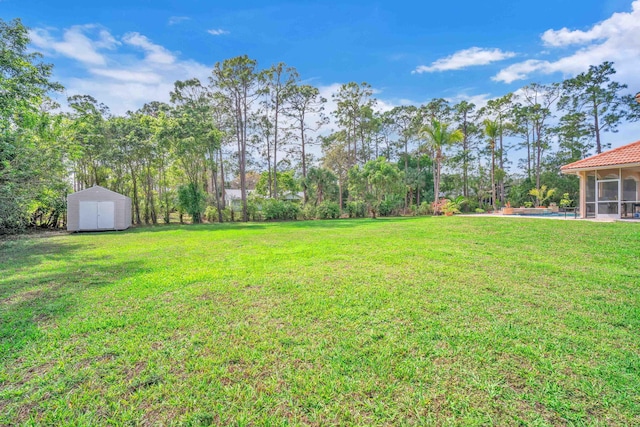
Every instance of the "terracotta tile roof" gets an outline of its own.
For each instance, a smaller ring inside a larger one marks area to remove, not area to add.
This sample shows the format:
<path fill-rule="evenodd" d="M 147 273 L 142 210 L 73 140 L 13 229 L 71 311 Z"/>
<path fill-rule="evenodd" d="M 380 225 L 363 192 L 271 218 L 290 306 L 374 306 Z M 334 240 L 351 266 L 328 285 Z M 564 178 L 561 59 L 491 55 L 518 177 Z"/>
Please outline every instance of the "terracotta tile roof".
<path fill-rule="evenodd" d="M 561 167 L 561 171 L 567 171 L 575 169 L 594 168 L 623 165 L 627 164 L 640 163 L 640 141 L 638 141 L 586 158 Z"/>

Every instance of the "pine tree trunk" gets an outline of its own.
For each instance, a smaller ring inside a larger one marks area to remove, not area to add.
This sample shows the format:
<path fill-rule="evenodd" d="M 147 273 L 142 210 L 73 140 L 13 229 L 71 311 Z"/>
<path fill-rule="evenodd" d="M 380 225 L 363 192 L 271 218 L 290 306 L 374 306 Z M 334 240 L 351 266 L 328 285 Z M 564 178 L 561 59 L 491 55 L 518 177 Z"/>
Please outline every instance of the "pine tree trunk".
<path fill-rule="evenodd" d="M 467 113 L 465 110 L 463 118 L 463 136 L 464 134 L 463 143 L 463 195 L 466 199 L 468 196 L 468 136 L 468 130 Z"/>
<path fill-rule="evenodd" d="M 222 149 L 221 146 L 219 150 L 218 150 L 220 166 L 221 191 L 221 197 L 222 207 L 224 208 L 226 205 L 225 183 L 224 178 L 224 166 L 222 153 Z"/>
<path fill-rule="evenodd" d="M 405 170 L 404 168 L 405 178 L 408 171 L 408 141 L 405 137 L 404 145 L 405 153 L 404 157 L 405 163 Z M 406 211 L 408 207 L 408 202 L 407 195 L 405 192 L 405 198 L 404 209 L 406 213 Z"/>
<path fill-rule="evenodd" d="M 540 128 L 538 128 L 537 131 L 537 137 L 536 152 L 537 150 L 536 159 L 536 188 L 539 192 L 540 190 L 540 182 L 541 176 L 540 178 L 541 170 L 541 165 L 542 147 L 542 143 L 540 137 Z"/>
<path fill-rule="evenodd" d="M 248 222 L 248 216 L 246 186 L 246 153 L 247 121 L 248 107 L 246 99 L 248 98 L 245 90 L 242 119 L 241 152 L 240 160 L 241 164 L 240 173 L 241 184 L 242 214 L 243 222 Z"/>
<path fill-rule="evenodd" d="M 602 148 L 600 136 L 599 122 L 599 118 L 596 100 L 594 95 L 593 99 L 594 117 L 594 128 L 596 140 L 596 153 L 599 154 L 602 152 Z"/>
<path fill-rule="evenodd" d="M 529 133 L 528 124 L 527 125 L 527 174 L 530 181 L 531 179 L 531 170 L 532 166 L 531 163 L 532 159 L 531 152 L 531 145 Z"/>
<path fill-rule="evenodd" d="M 274 147 L 273 178 L 273 182 L 274 192 L 273 197 L 278 198 L 277 177 L 277 157 L 278 135 L 278 123 L 279 107 L 280 109 L 279 102 L 279 93 L 277 93 L 276 98 L 275 112 L 274 129 Z"/>
<path fill-rule="evenodd" d="M 130 165 L 130 171 L 132 179 L 133 191 L 133 203 L 135 219 L 135 224 L 141 224 L 140 212 L 140 208 L 139 201 L 136 174 L 131 164 Z"/>
<path fill-rule="evenodd" d="M 500 128 L 499 151 L 499 165 L 502 172 L 504 169 L 504 160 L 503 145 L 503 141 L 502 122 Z M 503 206 L 505 199 L 505 194 L 504 179 L 501 174 L 499 185 L 500 191 L 500 201 Z"/>
<path fill-rule="evenodd" d="M 212 168 L 211 173 L 212 187 L 214 191 L 215 195 L 216 205 L 218 215 L 218 219 L 219 223 L 223 223 L 223 218 L 221 209 L 220 198 L 220 192 L 218 187 L 217 172 L 217 168 Z M 216 153 L 212 153 L 212 159 L 215 154 Z"/>
<path fill-rule="evenodd" d="M 491 176 L 492 198 L 492 205 L 494 211 L 496 208 L 496 196 L 495 175 L 495 146 L 492 146 L 492 159 Z"/>
<path fill-rule="evenodd" d="M 307 181 L 306 180 L 307 173 L 306 168 L 306 157 L 305 146 L 304 123 L 304 114 L 301 121 L 301 142 L 302 168 L 303 180 Z M 303 189 L 303 200 L 305 204 L 308 202 L 308 197 L 306 184 Z"/>

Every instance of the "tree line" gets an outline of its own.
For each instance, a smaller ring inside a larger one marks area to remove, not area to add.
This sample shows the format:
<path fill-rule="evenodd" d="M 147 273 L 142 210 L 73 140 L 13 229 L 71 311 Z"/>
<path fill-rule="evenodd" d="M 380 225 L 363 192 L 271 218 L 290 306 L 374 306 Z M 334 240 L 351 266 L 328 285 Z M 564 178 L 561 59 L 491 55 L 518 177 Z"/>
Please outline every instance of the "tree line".
<path fill-rule="evenodd" d="M 536 201 L 529 194 L 547 187 L 576 199 L 579 187 L 576 178 L 559 174 L 560 166 L 608 148 L 604 134 L 616 131 L 621 123 L 638 120 L 640 111 L 624 84 L 614 81 L 614 65 L 606 61 L 560 83 L 530 85 L 479 106 L 464 100 L 456 103 L 440 98 L 424 104 L 381 109 L 369 83 L 343 83 L 329 102 L 314 85 L 305 84 L 294 67 L 279 63 L 263 69 L 250 57 L 240 56 L 215 63 L 207 82 L 195 78 L 175 82 L 167 103 L 155 101 L 122 115 L 113 115 L 108 107 L 89 95 L 72 95 L 63 107 L 52 100 L 63 87 L 52 80 L 52 65 L 43 62 L 40 54 L 29 51 L 28 29 L 18 19 L 0 24 L 0 233 L 12 232 L 31 226 L 57 227 L 64 224 L 67 193 L 99 185 L 131 197 L 134 224 L 170 223 L 172 215 L 188 215 L 193 222 L 210 221 L 326 217 L 431 213 L 440 209 L 442 198 L 458 199 L 465 210 L 493 210 L 510 203 L 515 206 Z M 239 198 L 230 203 L 225 189 L 239 189 Z"/>

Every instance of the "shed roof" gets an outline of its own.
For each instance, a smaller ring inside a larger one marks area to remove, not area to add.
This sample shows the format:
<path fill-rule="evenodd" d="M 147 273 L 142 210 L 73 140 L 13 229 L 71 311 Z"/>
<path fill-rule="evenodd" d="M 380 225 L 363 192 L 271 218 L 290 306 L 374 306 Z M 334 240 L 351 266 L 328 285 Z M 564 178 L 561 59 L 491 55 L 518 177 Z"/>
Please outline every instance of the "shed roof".
<path fill-rule="evenodd" d="M 574 170 L 595 169 L 612 166 L 620 166 L 640 163 L 640 140 L 584 159 L 562 166 L 561 171 L 566 172 L 570 172 Z"/>
<path fill-rule="evenodd" d="M 69 198 L 80 197 L 85 197 L 93 194 L 97 195 L 101 193 L 106 193 L 125 199 L 129 198 L 128 197 L 119 193 L 110 190 L 101 186 L 95 185 L 89 188 L 72 193 L 68 195 Z"/>

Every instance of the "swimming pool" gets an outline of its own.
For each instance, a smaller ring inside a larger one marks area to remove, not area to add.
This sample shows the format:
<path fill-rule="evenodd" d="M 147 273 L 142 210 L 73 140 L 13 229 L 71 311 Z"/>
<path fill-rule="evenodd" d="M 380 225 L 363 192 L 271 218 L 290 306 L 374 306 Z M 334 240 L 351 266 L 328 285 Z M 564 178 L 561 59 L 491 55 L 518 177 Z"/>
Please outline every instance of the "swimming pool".
<path fill-rule="evenodd" d="M 577 214 L 573 212 L 553 212 L 551 213 L 538 213 L 540 214 L 532 213 L 516 213 L 512 214 L 515 216 L 534 217 L 559 217 L 574 218 L 578 218 Z"/>

